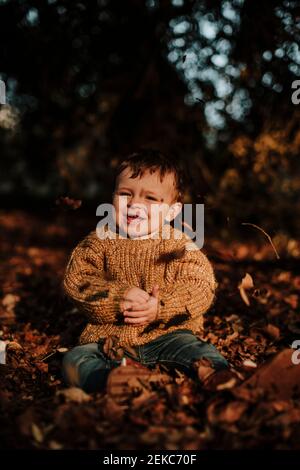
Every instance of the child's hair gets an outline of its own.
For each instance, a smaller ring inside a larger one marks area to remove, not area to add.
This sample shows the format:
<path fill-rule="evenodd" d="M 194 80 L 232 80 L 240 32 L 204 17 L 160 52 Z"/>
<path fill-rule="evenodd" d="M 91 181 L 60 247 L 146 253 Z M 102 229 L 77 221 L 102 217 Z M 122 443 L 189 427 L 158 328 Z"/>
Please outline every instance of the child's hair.
<path fill-rule="evenodd" d="M 142 176 L 146 170 L 149 170 L 151 174 L 158 170 L 160 175 L 161 182 L 166 173 L 173 173 L 175 181 L 176 195 L 175 197 L 176 201 L 183 203 L 184 195 L 186 186 L 187 176 L 186 172 L 182 164 L 173 161 L 170 157 L 158 150 L 150 148 L 142 148 L 125 158 L 117 167 L 115 171 L 114 183 L 116 183 L 117 177 L 124 169 L 129 167 L 132 172 L 131 178 L 134 178 L 138 176 Z"/>

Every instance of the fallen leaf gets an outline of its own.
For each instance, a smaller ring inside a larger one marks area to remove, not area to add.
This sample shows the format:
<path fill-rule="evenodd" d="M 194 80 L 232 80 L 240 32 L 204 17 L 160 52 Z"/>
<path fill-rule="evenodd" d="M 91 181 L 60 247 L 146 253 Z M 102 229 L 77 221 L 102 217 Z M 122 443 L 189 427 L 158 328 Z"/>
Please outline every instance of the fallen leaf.
<path fill-rule="evenodd" d="M 38 370 L 42 371 L 40 372 L 48 373 L 48 364 L 43 362 L 36 362 L 35 364 Z"/>
<path fill-rule="evenodd" d="M 59 450 L 63 448 L 63 445 L 56 441 L 52 440 L 49 443 L 49 448 L 52 450 Z"/>
<path fill-rule="evenodd" d="M 236 384 L 237 380 L 233 377 L 228 381 L 224 383 L 217 385 L 216 389 L 219 391 L 227 389 L 229 389 L 233 388 Z"/>
<path fill-rule="evenodd" d="M 299 299 L 297 294 L 292 294 L 288 296 L 284 296 L 284 301 L 290 305 L 293 309 L 297 309 L 298 305 L 298 301 Z"/>
<path fill-rule="evenodd" d="M 243 365 L 244 367 L 255 368 L 257 367 L 257 364 L 253 361 L 249 359 L 247 359 L 243 361 Z"/>
<path fill-rule="evenodd" d="M 292 277 L 292 273 L 288 271 L 282 271 L 277 277 L 277 281 L 280 282 L 288 283 L 290 282 Z"/>
<path fill-rule="evenodd" d="M 239 285 L 238 286 L 242 300 L 244 301 L 247 306 L 250 306 L 250 302 L 246 293 L 246 290 L 248 290 L 254 287 L 253 279 L 249 273 L 246 273 L 246 274 Z"/>
<path fill-rule="evenodd" d="M 276 399 L 286 400 L 292 398 L 296 393 L 299 397 L 300 391 L 300 370 L 299 365 L 293 364 L 292 359 L 295 350 L 291 348 L 286 348 L 274 356 L 269 359 L 255 371 L 256 372 L 239 387 L 240 389 L 253 386 L 256 389 L 260 388 L 265 392 L 276 396 Z"/>
<path fill-rule="evenodd" d="M 14 341 L 7 343 L 7 348 L 6 346 L 7 351 L 12 350 L 12 351 L 16 351 L 20 350 L 19 351 L 23 350 L 22 346 L 18 343 Z"/>
<path fill-rule="evenodd" d="M 274 325 L 269 323 L 265 328 L 264 326 L 263 330 L 271 336 L 271 338 L 276 339 L 276 340 L 280 338 L 280 331 L 278 327 Z"/>
<path fill-rule="evenodd" d="M 17 303 L 20 301 L 20 297 L 18 295 L 10 294 L 6 294 L 2 301 L 2 304 L 8 312 L 12 312 Z"/>
<path fill-rule="evenodd" d="M 150 392 L 146 390 L 143 390 L 141 394 L 137 397 L 133 398 L 131 405 L 133 409 L 134 410 L 135 410 L 144 406 L 151 402 L 152 403 L 155 401 L 157 401 L 157 394 L 154 392 Z"/>
<path fill-rule="evenodd" d="M 33 422 L 31 427 L 32 431 L 32 434 L 35 440 L 39 443 L 43 442 L 44 438 L 43 434 L 40 428 L 34 423 Z"/>
<path fill-rule="evenodd" d="M 91 396 L 86 393 L 81 389 L 76 387 L 72 387 L 62 390 L 57 391 L 57 395 L 62 395 L 67 400 L 65 401 L 70 401 L 78 403 L 88 402 L 92 399 Z"/>
<path fill-rule="evenodd" d="M 273 407 L 273 408 L 275 411 L 280 412 L 286 411 L 291 408 L 291 401 L 278 400 L 275 400 L 269 404 Z"/>
<path fill-rule="evenodd" d="M 218 421 L 229 423 L 233 423 L 239 420 L 248 407 L 248 405 L 246 402 L 238 401 L 234 401 L 225 406 L 225 408 L 221 410 L 221 411 L 218 416 Z"/>

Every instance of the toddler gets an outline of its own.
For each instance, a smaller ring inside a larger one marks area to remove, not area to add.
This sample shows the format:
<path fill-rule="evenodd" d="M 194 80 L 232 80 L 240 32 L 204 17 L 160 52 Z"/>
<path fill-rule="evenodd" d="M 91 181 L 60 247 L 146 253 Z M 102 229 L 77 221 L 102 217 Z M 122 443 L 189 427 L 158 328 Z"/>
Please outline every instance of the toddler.
<path fill-rule="evenodd" d="M 228 362 L 213 345 L 200 339 L 203 329 L 203 315 L 211 306 L 215 297 L 216 282 L 211 264 L 195 243 L 186 234 L 169 224 L 182 210 L 184 187 L 184 176 L 179 166 L 159 151 L 145 149 L 130 156 L 117 167 L 113 199 L 115 230 L 109 224 L 96 228 L 79 243 L 72 253 L 66 269 L 63 284 L 65 292 L 85 315 L 88 323 L 80 337 L 80 344 L 65 354 L 63 361 L 63 378 L 68 385 L 79 387 L 88 392 L 101 391 L 105 385 L 110 370 L 121 364 L 121 357 L 111 357 L 105 348 L 108 338 L 117 338 L 118 346 L 127 356 L 150 368 L 158 363 L 182 370 L 191 376 L 196 372 L 203 384 L 207 378 L 230 367 Z"/>

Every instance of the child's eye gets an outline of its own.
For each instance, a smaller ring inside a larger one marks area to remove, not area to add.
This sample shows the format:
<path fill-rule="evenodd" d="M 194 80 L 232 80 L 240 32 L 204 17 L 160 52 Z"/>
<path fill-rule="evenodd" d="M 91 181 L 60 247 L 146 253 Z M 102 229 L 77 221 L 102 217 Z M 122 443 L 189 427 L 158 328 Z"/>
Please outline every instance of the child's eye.
<path fill-rule="evenodd" d="M 122 192 L 117 193 L 120 195 L 130 196 L 130 194 L 128 193 Z"/>
<path fill-rule="evenodd" d="M 156 201 L 158 200 L 156 198 L 151 196 L 147 196 L 147 200 L 148 199 Z"/>

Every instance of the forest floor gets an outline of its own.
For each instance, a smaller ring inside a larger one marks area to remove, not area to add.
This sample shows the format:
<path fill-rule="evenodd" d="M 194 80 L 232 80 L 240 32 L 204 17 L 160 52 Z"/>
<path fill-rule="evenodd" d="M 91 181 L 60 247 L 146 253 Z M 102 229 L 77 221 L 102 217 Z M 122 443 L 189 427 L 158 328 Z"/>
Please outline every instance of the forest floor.
<path fill-rule="evenodd" d="M 7 342 L 7 365 L 0 365 L 1 385 L 0 396 L 1 448 L 66 449 L 167 449 L 171 450 L 263 448 L 300 449 L 300 399 L 296 395 L 283 400 L 276 399 L 276 395 L 260 394 L 249 397 L 236 397 L 234 387 L 214 392 L 203 391 L 198 383 L 185 376 L 173 375 L 169 385 L 157 385 L 151 390 L 146 388 L 137 395 L 130 396 L 125 413 L 111 403 L 104 392 L 81 396 L 66 393 L 60 370 L 63 352 L 75 345 L 85 320 L 62 293 L 61 284 L 64 269 L 72 247 L 93 228 L 91 223 L 68 213 L 54 211 L 50 216 L 16 210 L 0 212 L 2 239 L 1 259 L 0 340 Z M 213 307 L 205 316 L 205 340 L 213 343 L 231 363 L 248 378 L 268 359 L 300 338 L 299 296 L 300 284 L 299 246 L 294 257 L 284 251 L 278 260 L 270 243 L 264 236 L 260 244 L 249 241 L 227 243 L 214 239 L 207 240 L 203 249 L 213 263 L 219 285 L 217 299 Z M 238 288 L 248 272 L 244 289 Z"/>

